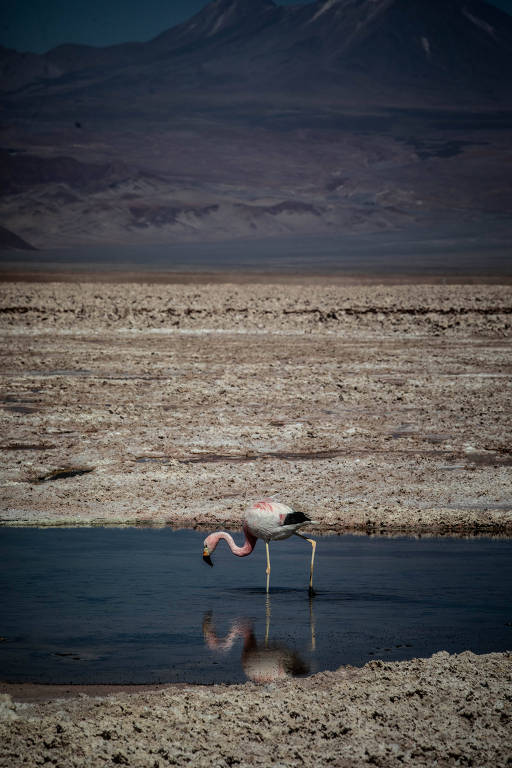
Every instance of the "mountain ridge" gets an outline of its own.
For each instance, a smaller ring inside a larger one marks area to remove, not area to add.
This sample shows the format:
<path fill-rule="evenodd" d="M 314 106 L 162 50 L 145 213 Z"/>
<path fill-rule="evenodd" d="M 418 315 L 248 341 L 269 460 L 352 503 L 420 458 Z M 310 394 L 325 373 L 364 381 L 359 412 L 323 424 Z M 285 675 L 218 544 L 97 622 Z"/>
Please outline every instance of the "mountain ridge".
<path fill-rule="evenodd" d="M 352 100 L 357 102 L 363 79 L 368 92 L 376 92 L 380 83 L 387 89 L 395 83 L 403 90 L 413 91 L 426 84 L 426 98 L 439 106 L 452 100 L 469 103 L 472 97 L 505 105 L 512 95 L 512 17 L 481 0 L 383 0 L 319 0 L 299 6 L 278 6 L 271 0 L 213 0 L 189 20 L 167 30 L 145 43 L 130 43 L 102 48 L 68 45 L 60 46 L 40 56 L 0 50 L 2 89 L 15 93 L 26 86 L 66 89 L 65 77 L 69 80 L 69 90 L 81 86 L 80 80 L 92 73 L 105 92 L 105 83 L 138 66 L 147 79 L 159 80 L 179 91 L 182 87 L 192 93 L 205 86 L 222 90 L 224 80 L 230 90 L 243 89 L 246 84 L 253 90 L 294 91 L 298 89 L 308 96 L 322 88 L 331 91 L 337 88 L 342 96 L 350 101 L 349 79 L 355 78 Z M 175 75 L 164 72 L 166 66 L 174 69 Z"/>
<path fill-rule="evenodd" d="M 5 88 L 2 97 L 4 109 L 0 132 L 0 215 L 3 226 L 37 247 L 115 242 L 143 243 L 366 233 L 422 227 L 452 218 L 458 232 L 474 221 L 496 222 L 511 214 L 512 180 L 507 166 L 512 126 L 512 18 L 481 0 L 321 0 L 298 6 L 278 6 L 271 0 L 214 0 L 190 19 L 145 43 L 130 43 L 98 49 L 85 46 L 61 46 L 41 57 L 0 50 Z"/>

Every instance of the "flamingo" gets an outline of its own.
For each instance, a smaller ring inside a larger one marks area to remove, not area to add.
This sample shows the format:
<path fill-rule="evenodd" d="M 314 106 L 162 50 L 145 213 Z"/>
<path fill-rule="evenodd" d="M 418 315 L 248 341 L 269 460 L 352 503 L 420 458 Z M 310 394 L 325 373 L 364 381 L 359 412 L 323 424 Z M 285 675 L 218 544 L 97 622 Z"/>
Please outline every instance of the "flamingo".
<path fill-rule="evenodd" d="M 312 552 L 310 568 L 309 594 L 314 596 L 313 583 L 313 571 L 316 547 L 316 541 L 305 536 L 298 531 L 304 525 L 316 523 L 303 513 L 295 511 L 289 506 L 271 499 L 264 499 L 253 504 L 248 510 L 244 519 L 243 528 L 245 539 L 243 546 L 237 546 L 229 532 L 220 531 L 211 534 L 204 540 L 203 559 L 208 565 L 213 566 L 211 556 L 221 538 L 227 542 L 232 553 L 239 557 L 245 557 L 252 552 L 258 539 L 265 540 L 267 561 L 266 576 L 266 592 L 269 593 L 270 566 L 269 541 L 286 539 L 294 534 L 308 541 L 312 546 Z"/>

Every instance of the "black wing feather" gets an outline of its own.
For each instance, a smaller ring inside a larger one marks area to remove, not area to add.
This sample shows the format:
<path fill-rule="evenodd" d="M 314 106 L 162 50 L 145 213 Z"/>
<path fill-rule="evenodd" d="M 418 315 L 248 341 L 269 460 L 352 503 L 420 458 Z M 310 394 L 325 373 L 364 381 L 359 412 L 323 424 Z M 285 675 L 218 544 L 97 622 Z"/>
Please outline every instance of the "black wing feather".
<path fill-rule="evenodd" d="M 310 521 L 310 518 L 303 513 L 294 511 L 288 514 L 287 514 L 283 522 L 283 526 L 304 523 Z"/>

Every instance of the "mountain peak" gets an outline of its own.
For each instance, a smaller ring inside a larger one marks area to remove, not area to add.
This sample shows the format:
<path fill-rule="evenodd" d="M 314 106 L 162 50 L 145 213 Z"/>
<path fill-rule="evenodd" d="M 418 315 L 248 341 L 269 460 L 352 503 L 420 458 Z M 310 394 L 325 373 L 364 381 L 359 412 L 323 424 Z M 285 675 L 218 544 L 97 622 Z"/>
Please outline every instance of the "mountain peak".
<path fill-rule="evenodd" d="M 227 10 L 240 9 L 246 11 L 252 12 L 256 11 L 257 12 L 266 7 L 275 8 L 276 4 L 271 0 L 213 0 L 205 7 L 219 9 L 223 11 Z"/>
<path fill-rule="evenodd" d="M 211 22 L 211 27 L 208 34 L 211 36 L 229 27 L 246 22 L 248 18 L 253 18 L 269 11 L 277 9 L 273 0 L 214 0 L 198 13 L 192 20 Z"/>
<path fill-rule="evenodd" d="M 152 68 L 156 83 L 170 82 L 173 90 L 198 93 L 203 89 L 247 93 L 283 92 L 289 94 L 325 94 L 325 98 L 350 101 L 409 102 L 452 104 L 454 100 L 465 102 L 508 103 L 512 89 L 512 19 L 499 9 L 482 0 L 313 0 L 306 3 L 282 6 L 271 0 L 212 0 L 186 22 L 168 30 L 147 43 L 113 47 L 100 51 L 72 46 L 26 61 L 13 52 L 0 52 L 7 91 L 29 82 L 49 81 L 70 73 L 93 70 L 101 81 L 101 70 L 118 71 L 123 78 L 125 66 Z"/>
<path fill-rule="evenodd" d="M 153 42 L 162 45 L 192 45 L 198 42 L 206 42 L 228 30 L 235 28 L 244 29 L 248 32 L 256 32 L 258 28 L 258 20 L 270 17 L 272 12 L 279 13 L 279 9 L 272 0 L 212 0 L 186 22 L 170 29 L 158 36 Z"/>

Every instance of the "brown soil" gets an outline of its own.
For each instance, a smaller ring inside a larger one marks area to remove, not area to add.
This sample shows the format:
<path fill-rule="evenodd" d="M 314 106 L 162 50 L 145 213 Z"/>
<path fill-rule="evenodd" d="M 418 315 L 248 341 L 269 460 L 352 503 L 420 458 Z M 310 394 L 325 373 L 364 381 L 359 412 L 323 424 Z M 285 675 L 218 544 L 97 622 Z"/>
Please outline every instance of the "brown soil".
<path fill-rule="evenodd" d="M 500 286 L 512 284 L 512 275 L 469 274 L 451 275 L 438 274 L 420 275 L 416 274 L 390 275 L 355 274 L 346 273 L 326 276 L 326 274 L 312 270 L 307 275 L 290 271 L 282 272 L 275 270 L 271 273 L 261 273 L 256 270 L 240 272 L 223 269 L 209 272 L 191 270 L 185 271 L 134 268 L 130 270 L 125 266 L 116 270 L 98 265 L 86 265 L 82 267 L 59 264 L 58 270 L 48 265 L 16 267 L 14 261 L 0 265 L 0 283 L 75 283 L 79 282 L 112 284 L 195 285 L 216 285 L 229 283 L 239 285 L 263 284 L 270 285 L 337 285 L 341 286 L 386 285 L 496 285 Z"/>

